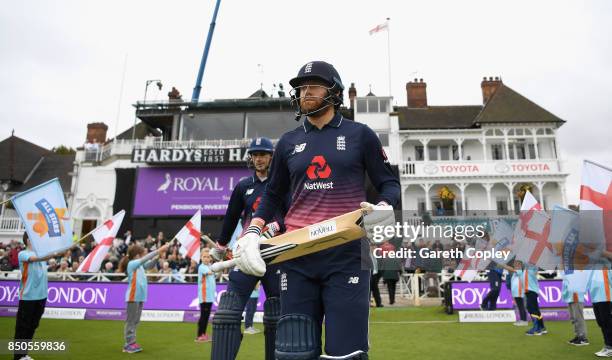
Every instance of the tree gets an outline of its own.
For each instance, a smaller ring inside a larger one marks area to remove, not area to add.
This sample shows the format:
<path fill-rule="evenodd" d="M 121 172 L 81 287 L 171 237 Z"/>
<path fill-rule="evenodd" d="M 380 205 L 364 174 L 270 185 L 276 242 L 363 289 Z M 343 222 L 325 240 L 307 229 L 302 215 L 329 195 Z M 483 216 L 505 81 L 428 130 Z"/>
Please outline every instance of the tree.
<path fill-rule="evenodd" d="M 68 147 L 64 145 L 58 145 L 60 146 L 53 147 L 51 151 L 57 154 L 62 155 L 69 155 L 77 153 L 76 152 L 74 148 Z"/>

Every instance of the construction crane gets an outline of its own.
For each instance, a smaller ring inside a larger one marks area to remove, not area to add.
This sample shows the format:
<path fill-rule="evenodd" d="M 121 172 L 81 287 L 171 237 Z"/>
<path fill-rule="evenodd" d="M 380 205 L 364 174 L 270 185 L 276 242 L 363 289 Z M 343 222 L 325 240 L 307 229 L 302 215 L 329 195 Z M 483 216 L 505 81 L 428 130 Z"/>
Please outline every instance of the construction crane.
<path fill-rule="evenodd" d="M 210 22 L 209 30 L 205 45 L 203 54 L 198 72 L 196 83 L 192 95 L 191 102 L 196 103 L 198 102 L 200 94 L 202 81 L 208 55 L 216 23 L 216 20 L 221 0 L 216 0 L 216 3 L 211 23 Z"/>

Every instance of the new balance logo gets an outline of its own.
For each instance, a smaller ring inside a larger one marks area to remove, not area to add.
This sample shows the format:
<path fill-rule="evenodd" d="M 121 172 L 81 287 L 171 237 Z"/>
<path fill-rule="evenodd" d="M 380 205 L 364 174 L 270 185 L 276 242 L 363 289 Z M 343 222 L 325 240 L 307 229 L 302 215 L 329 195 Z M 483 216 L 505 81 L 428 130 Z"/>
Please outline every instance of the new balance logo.
<path fill-rule="evenodd" d="M 358 284 L 359 282 L 359 277 L 349 277 L 348 284 Z"/>
<path fill-rule="evenodd" d="M 252 194 L 254 191 L 254 189 L 249 189 L 245 192 L 245 196 L 246 194 L 247 196 Z"/>
<path fill-rule="evenodd" d="M 306 147 L 306 143 L 301 143 L 303 144 L 296 144 L 293 152 L 292 155 L 304 151 L 305 147 Z"/>

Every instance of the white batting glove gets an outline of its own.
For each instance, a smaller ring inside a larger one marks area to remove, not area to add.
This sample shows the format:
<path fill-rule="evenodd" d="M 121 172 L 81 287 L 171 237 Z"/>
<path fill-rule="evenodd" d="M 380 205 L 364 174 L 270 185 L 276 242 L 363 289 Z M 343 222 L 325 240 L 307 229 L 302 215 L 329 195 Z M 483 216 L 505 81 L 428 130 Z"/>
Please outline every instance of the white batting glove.
<path fill-rule="evenodd" d="M 249 232 L 248 229 L 244 236 L 238 239 L 237 246 L 234 256 L 237 266 L 243 273 L 259 277 L 263 276 L 266 271 L 266 265 L 261 256 L 259 245 L 260 235 L 257 231 Z"/>
<path fill-rule="evenodd" d="M 220 245 L 219 243 L 216 243 L 216 246 L 210 250 L 210 254 L 212 258 L 216 261 L 222 261 L 225 259 L 227 250 L 227 246 Z"/>
<path fill-rule="evenodd" d="M 375 205 L 368 202 L 361 202 L 360 205 L 365 212 L 364 219 L 364 226 L 368 238 L 375 243 L 379 243 L 386 240 L 389 240 L 394 237 L 385 236 L 383 231 L 386 226 L 395 226 L 395 215 L 392 207 L 384 202 L 380 202 L 379 204 Z"/>

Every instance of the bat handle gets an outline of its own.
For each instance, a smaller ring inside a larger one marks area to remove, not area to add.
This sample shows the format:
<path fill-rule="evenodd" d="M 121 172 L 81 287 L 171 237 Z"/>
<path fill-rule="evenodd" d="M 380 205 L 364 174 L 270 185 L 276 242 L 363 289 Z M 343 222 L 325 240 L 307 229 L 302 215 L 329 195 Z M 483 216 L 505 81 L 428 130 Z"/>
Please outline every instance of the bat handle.
<path fill-rule="evenodd" d="M 235 266 L 236 264 L 236 259 L 231 259 L 225 261 L 217 262 L 211 265 L 211 268 L 212 272 L 222 272 L 222 271 L 230 268 Z"/>

